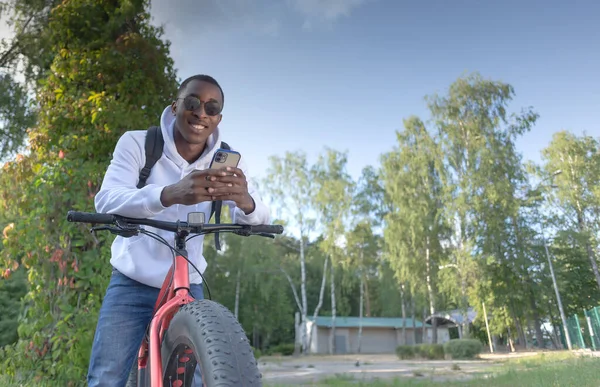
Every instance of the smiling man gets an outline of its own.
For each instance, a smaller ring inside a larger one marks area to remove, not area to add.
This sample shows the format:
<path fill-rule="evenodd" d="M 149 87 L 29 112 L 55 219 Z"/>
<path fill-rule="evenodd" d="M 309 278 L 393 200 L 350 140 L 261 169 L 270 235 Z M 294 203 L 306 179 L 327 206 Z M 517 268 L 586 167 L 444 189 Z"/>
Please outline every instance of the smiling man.
<path fill-rule="evenodd" d="M 96 211 L 137 218 L 152 218 L 170 221 L 185 220 L 189 212 L 204 212 L 206 219 L 210 217 L 211 201 L 220 200 L 229 206 L 233 222 L 241 224 L 270 224 L 270 212 L 246 178 L 246 169 L 242 158 L 238 167 L 229 173 L 208 169 L 214 153 L 221 146 L 221 135 L 218 126 L 222 119 L 224 95 L 217 81 L 206 75 L 196 75 L 185 80 L 180 86 L 176 100 L 162 112 L 160 127 L 164 140 L 163 155 L 153 167 L 145 185 L 138 190 L 137 186 L 140 172 L 146 163 L 145 146 L 146 131 L 130 131 L 123 134 L 116 146 L 100 190 L 95 198 Z M 130 238 L 116 237 L 111 248 L 112 275 L 102 305 L 93 343 L 88 375 L 88 386 L 124 387 L 147 327 L 150 322 L 160 288 L 172 263 L 172 253 L 167 246 L 145 235 L 139 235 Z M 203 273 L 208 266 L 202 254 L 203 236 L 198 236 L 187 243 L 189 258 Z M 200 275 L 191 269 L 190 278 L 192 296 L 198 299 L 204 298 Z M 169 241 L 173 236 L 165 231 L 147 228 Z M 196 377 L 195 384 L 201 382 Z"/>

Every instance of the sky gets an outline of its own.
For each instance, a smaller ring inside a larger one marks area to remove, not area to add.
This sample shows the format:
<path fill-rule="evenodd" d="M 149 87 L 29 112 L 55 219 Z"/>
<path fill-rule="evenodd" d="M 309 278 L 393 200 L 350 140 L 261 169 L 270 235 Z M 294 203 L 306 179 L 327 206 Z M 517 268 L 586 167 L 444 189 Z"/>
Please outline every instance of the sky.
<path fill-rule="evenodd" d="M 383 0 L 153 0 L 151 11 L 154 24 L 163 26 L 180 80 L 197 73 L 211 74 L 220 82 L 225 94 L 224 118 L 220 126 L 224 139 L 247 160 L 250 177 L 259 178 L 266 174 L 270 156 L 298 150 L 306 152 L 312 162 L 327 146 L 348 153 L 348 170 L 356 179 L 365 165 L 378 165 L 380 156 L 396 145 L 396 131 L 403 129 L 403 120 L 412 115 L 429 118 L 424 96 L 445 93 L 453 81 L 467 73 L 478 72 L 485 78 L 510 83 L 517 94 L 509 107 L 514 112 L 530 105 L 541 115 L 535 127 L 517 142 L 525 160 L 540 161 L 540 151 L 550 143 L 553 133 L 563 130 L 600 137 L 600 1 L 532 1 L 423 0 L 419 1 Z"/>

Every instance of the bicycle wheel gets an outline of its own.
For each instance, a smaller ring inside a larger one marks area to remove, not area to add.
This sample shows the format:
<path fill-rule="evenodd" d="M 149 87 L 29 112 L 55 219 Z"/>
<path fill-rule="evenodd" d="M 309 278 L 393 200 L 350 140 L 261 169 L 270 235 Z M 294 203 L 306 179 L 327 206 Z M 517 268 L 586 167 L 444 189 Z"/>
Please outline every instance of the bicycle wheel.
<path fill-rule="evenodd" d="M 192 382 L 196 365 L 200 366 L 204 386 L 209 387 L 244 386 L 262 386 L 260 373 L 249 342 L 243 329 L 232 313 L 225 307 L 215 302 L 208 300 L 196 300 L 183 306 L 174 316 L 164 337 L 161 351 L 164 377 L 163 382 L 165 386 L 182 387 L 193 387 Z"/>

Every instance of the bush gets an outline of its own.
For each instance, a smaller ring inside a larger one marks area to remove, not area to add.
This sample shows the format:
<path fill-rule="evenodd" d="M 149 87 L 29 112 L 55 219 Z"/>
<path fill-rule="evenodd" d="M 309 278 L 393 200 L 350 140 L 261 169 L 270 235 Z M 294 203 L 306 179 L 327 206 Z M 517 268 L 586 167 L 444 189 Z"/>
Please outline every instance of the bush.
<path fill-rule="evenodd" d="M 277 355 L 290 356 L 294 354 L 295 349 L 295 345 L 292 343 L 284 343 L 275 346 L 271 348 L 269 348 L 268 353 L 271 355 Z"/>
<path fill-rule="evenodd" d="M 481 351 L 483 347 L 482 343 L 478 340 L 472 339 L 454 339 L 449 341 L 444 344 L 444 353 L 453 359 L 472 359 L 476 358 Z"/>
<path fill-rule="evenodd" d="M 414 351 L 413 346 L 403 345 L 397 347 L 396 352 L 397 356 L 402 360 L 414 358 Z"/>
<path fill-rule="evenodd" d="M 252 347 L 254 356 L 257 361 L 262 355 L 262 353 L 260 349 Z"/>
<path fill-rule="evenodd" d="M 444 359 L 444 349 L 443 345 L 439 344 L 422 344 L 415 347 L 415 353 L 416 357 L 418 357 L 430 360 L 435 360 Z"/>
<path fill-rule="evenodd" d="M 410 346 L 406 345 L 398 346 L 396 350 L 396 353 L 399 358 L 403 360 L 408 359 L 414 359 L 418 358 L 432 360 L 437 360 L 444 359 L 444 349 L 443 345 L 439 344 L 423 344 L 419 345 Z"/>

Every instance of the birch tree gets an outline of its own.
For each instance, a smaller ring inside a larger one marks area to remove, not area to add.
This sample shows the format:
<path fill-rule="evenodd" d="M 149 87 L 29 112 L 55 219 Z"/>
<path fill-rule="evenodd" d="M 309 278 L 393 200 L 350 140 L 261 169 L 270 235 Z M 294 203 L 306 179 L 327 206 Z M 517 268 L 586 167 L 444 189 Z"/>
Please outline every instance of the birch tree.
<path fill-rule="evenodd" d="M 419 119 L 414 116 L 405 121 L 405 130 L 397 134 L 398 147 L 383 157 L 382 168 L 382 178 L 387 192 L 394 209 L 387 217 L 384 235 L 388 252 L 387 256 L 401 283 L 409 281 L 413 286 L 413 293 L 419 292 L 416 286 L 420 283 L 425 283 L 429 312 L 432 316 L 436 310 L 436 272 L 443 253 L 441 242 L 445 237 L 446 229 L 443 214 L 442 190 L 440 173 L 443 169 L 435 142 Z M 437 343 L 437 327 L 434 319 L 432 340 Z"/>
<path fill-rule="evenodd" d="M 330 149 L 326 149 L 324 153 L 320 155 L 313 171 L 314 180 L 316 184 L 315 195 L 315 201 L 323 231 L 323 239 L 321 243 L 322 250 L 331 260 L 330 280 L 332 319 L 332 328 L 330 332 L 329 348 L 331 353 L 335 353 L 335 329 L 336 307 L 335 278 L 335 268 L 344 257 L 342 244 L 351 210 L 355 185 L 346 170 L 347 154 Z"/>
<path fill-rule="evenodd" d="M 304 354 L 307 349 L 307 317 L 308 311 L 306 281 L 306 251 L 310 235 L 315 226 L 315 218 L 313 214 L 313 201 L 315 185 L 305 154 L 301 152 L 287 152 L 283 157 L 271 156 L 270 161 L 270 166 L 264 186 L 268 188 L 268 192 L 275 204 L 280 218 L 286 219 L 288 228 L 296 229 L 299 236 L 298 245 L 296 249 L 299 255 L 300 265 L 301 313 L 301 349 Z"/>

